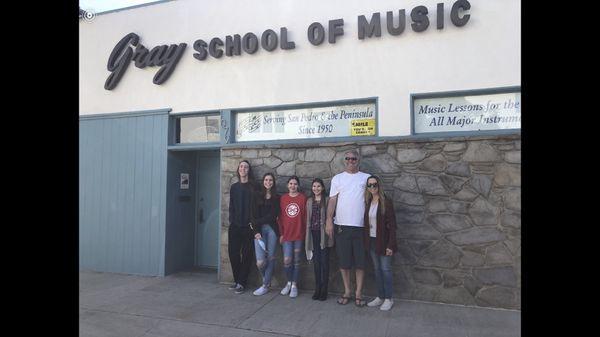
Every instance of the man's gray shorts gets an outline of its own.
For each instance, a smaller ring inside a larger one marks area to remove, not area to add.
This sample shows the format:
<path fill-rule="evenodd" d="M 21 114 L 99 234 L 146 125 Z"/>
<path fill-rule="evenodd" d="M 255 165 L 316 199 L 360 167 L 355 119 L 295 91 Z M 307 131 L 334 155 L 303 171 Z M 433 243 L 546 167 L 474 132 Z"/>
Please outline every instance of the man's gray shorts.
<path fill-rule="evenodd" d="M 365 269 L 365 259 L 366 253 L 364 245 L 364 227 L 344 226 L 335 225 L 335 239 L 336 251 L 338 258 L 338 264 L 341 269 L 351 269 L 353 266 L 358 269 Z"/>

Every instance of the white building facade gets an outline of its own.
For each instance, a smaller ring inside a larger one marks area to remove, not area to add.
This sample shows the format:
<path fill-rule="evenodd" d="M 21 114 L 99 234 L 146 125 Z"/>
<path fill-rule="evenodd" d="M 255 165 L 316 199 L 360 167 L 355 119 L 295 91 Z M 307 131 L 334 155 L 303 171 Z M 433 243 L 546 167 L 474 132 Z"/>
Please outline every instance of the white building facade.
<path fill-rule="evenodd" d="M 521 22 L 520 1 L 472 0 L 347 1 L 288 0 L 240 1 L 224 0 L 217 2 L 175 0 L 100 14 L 90 21 L 79 20 L 80 107 L 80 269 L 151 275 L 164 275 L 193 267 L 216 268 L 220 282 L 232 280 L 227 256 L 228 194 L 239 160 L 250 159 L 258 181 L 266 171 L 277 174 L 280 189 L 288 176 L 298 175 L 306 192 L 312 177 L 323 177 L 328 187 L 332 176 L 342 171 L 341 157 L 347 148 L 358 148 L 363 158 L 361 170 L 381 175 L 397 207 L 399 251 L 395 256 L 395 287 L 400 298 L 520 309 L 520 126 Z M 307 266 L 302 273 L 305 287 L 310 289 L 312 273 Z"/>

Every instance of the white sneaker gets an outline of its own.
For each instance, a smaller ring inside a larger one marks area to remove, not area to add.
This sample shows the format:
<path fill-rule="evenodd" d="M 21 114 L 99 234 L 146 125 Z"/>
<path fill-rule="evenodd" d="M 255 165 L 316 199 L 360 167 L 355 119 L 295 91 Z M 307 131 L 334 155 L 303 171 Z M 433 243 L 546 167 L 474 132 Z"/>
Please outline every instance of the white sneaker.
<path fill-rule="evenodd" d="M 383 302 L 383 300 L 381 298 L 377 297 L 375 299 L 370 302 L 367 303 L 367 306 L 370 307 L 380 306 Z"/>
<path fill-rule="evenodd" d="M 291 282 L 287 282 L 286 286 L 281 290 L 280 294 L 283 295 L 288 295 L 289 291 L 290 293 L 291 286 Z"/>
<path fill-rule="evenodd" d="M 386 311 L 391 309 L 394 303 L 392 299 L 385 299 L 383 303 L 380 308 L 380 310 L 382 310 Z"/>
<path fill-rule="evenodd" d="M 291 289 L 289 296 L 292 298 L 294 298 L 298 296 L 298 290 L 297 286 L 293 285 L 292 284 Z"/>
<path fill-rule="evenodd" d="M 262 285 L 264 286 L 262 286 L 254 291 L 252 295 L 259 296 L 266 294 L 269 290 L 269 288 Z"/>

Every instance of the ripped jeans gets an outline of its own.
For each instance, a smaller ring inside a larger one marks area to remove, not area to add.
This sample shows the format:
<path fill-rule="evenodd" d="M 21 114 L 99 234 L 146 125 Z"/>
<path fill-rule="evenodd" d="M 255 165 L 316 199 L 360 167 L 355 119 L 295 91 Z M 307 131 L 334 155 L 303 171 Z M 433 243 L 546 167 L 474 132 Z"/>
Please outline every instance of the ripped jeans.
<path fill-rule="evenodd" d="M 254 240 L 256 260 L 257 266 L 263 278 L 263 286 L 270 287 L 273 272 L 275 263 L 275 257 L 274 255 L 278 239 L 274 231 L 270 225 L 262 225 L 261 232 L 262 240 L 265 242 L 266 252 L 259 246 L 258 240 Z"/>
<path fill-rule="evenodd" d="M 298 279 L 299 272 L 300 266 L 300 258 L 301 254 L 304 244 L 303 240 L 298 240 L 294 241 L 283 241 L 284 268 L 288 281 L 291 282 L 297 283 Z"/>

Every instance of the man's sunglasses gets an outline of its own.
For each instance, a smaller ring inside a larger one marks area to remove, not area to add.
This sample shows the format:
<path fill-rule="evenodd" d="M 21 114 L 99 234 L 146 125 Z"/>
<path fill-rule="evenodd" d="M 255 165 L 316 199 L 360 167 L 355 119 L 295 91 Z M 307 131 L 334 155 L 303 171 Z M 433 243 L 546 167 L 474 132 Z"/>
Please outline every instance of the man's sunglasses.
<path fill-rule="evenodd" d="M 355 161 L 359 159 L 355 157 L 354 157 L 345 157 L 345 160 L 350 161 Z"/>

